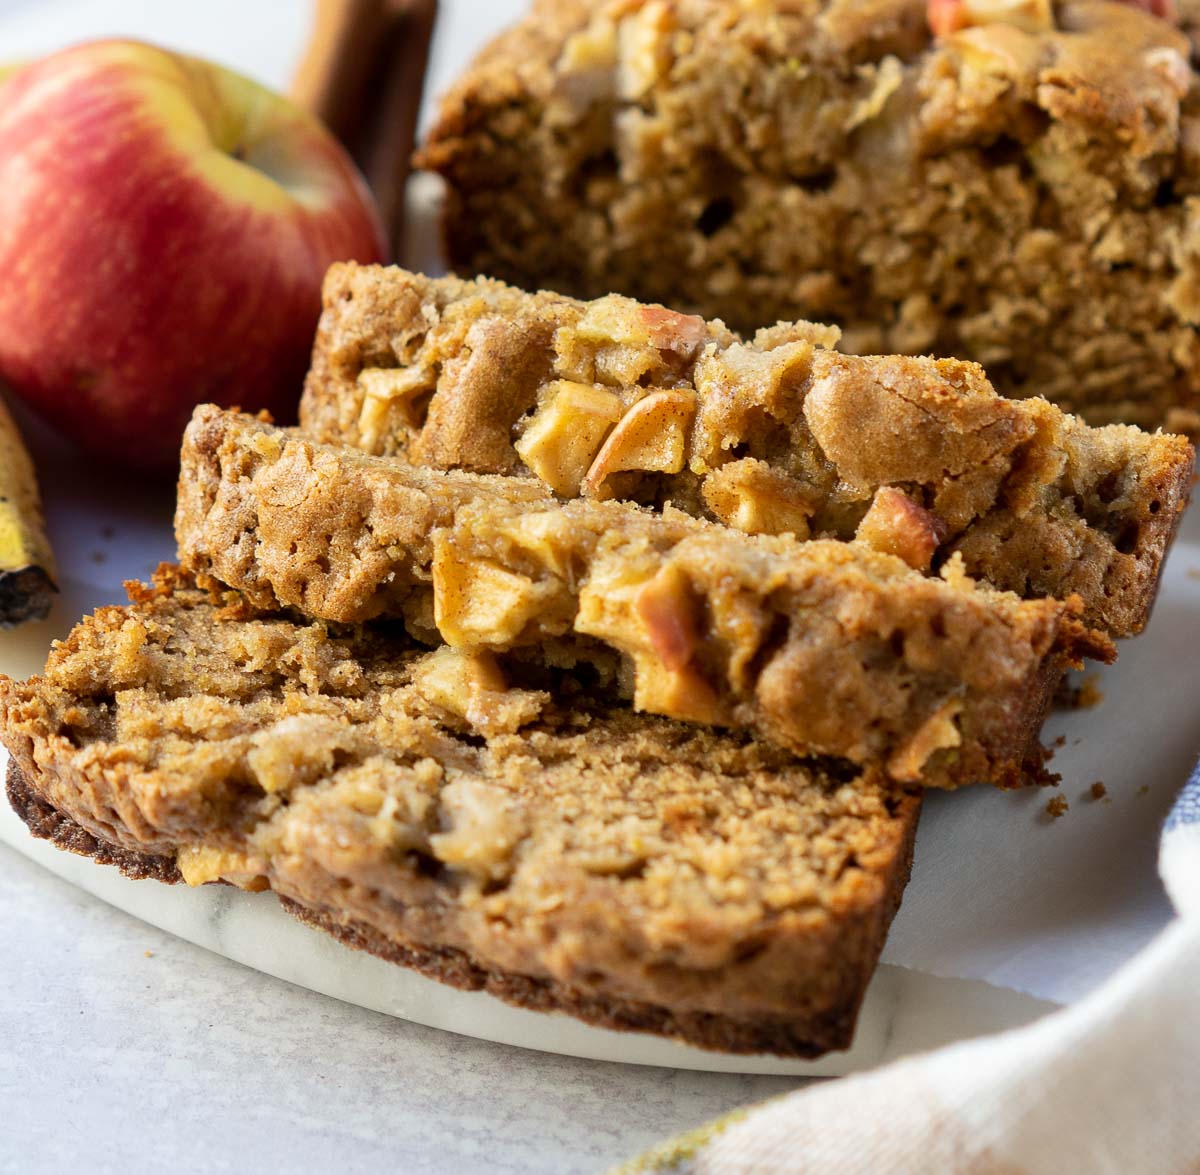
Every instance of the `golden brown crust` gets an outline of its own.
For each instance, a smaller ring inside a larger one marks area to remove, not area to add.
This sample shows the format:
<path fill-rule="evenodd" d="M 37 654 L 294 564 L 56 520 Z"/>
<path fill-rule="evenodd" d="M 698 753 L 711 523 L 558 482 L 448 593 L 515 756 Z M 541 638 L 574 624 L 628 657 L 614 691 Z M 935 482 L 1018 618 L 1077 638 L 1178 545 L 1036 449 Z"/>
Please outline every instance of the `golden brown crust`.
<path fill-rule="evenodd" d="M 529 480 L 431 471 L 310 441 L 294 430 L 276 429 L 246 417 L 202 406 L 185 435 L 177 529 L 181 560 L 191 569 L 234 587 L 260 608 L 292 607 L 335 622 L 401 616 L 418 635 L 552 665 L 556 658 L 606 666 L 617 653 L 638 709 L 699 722 L 752 729 L 802 754 L 827 754 L 882 765 L 896 780 L 948 786 L 986 779 L 1006 787 L 1018 783 L 1057 673 L 1084 655 L 1112 657 L 1111 644 L 1076 621 L 1077 604 L 1018 597 L 915 573 L 899 559 L 850 543 L 796 541 L 789 536 L 747 536 L 668 510 L 658 515 L 618 502 L 558 502 Z"/>
<path fill-rule="evenodd" d="M 625 497 L 656 506 L 664 501 L 749 532 L 852 539 L 879 491 L 901 492 L 930 514 L 933 570 L 959 552 L 968 574 L 1024 596 L 1082 596 L 1087 622 L 1118 637 L 1140 632 L 1150 613 L 1167 551 L 1189 496 L 1194 454 L 1186 439 L 1115 425 L 1095 430 L 1038 398 L 1012 402 L 997 395 L 978 366 L 951 360 L 841 356 L 827 349 L 837 336 L 811 324 L 780 325 L 743 344 L 721 326 L 610 296 L 588 305 L 551 294 L 525 294 L 491 280 L 432 279 L 398 270 L 344 265 L 333 267 L 300 419 L 312 436 L 445 469 L 537 476 L 562 496 Z M 881 550 L 901 550 L 897 536 L 877 536 Z M 485 362 L 501 340 L 509 362 Z"/>
<path fill-rule="evenodd" d="M 99 864 L 116 866 L 122 874 L 133 880 L 153 879 L 170 885 L 183 881 L 173 857 L 148 854 L 112 845 L 94 836 L 73 820 L 47 802 L 31 788 L 15 758 L 9 758 L 6 776 L 6 796 L 11 807 L 35 838 L 50 841 L 60 850 L 90 858 Z"/>
<path fill-rule="evenodd" d="M 255 612 L 231 592 L 213 598 L 169 568 L 128 607 L 101 609 L 55 650 L 44 677 L 23 685 L 0 679 L 3 737 L 13 756 L 10 795 L 35 833 L 143 876 L 271 888 L 340 938 L 443 979 L 536 1007 L 561 1009 L 599 1023 L 671 1034 L 703 1046 L 807 1055 L 847 1044 L 856 1010 L 907 876 L 920 798 L 832 764 L 804 763 L 739 738 L 686 728 L 595 702 L 582 682 L 559 679 L 559 701 L 542 694 L 518 733 L 473 729 L 422 692 L 431 657 L 369 628 L 344 629 Z"/>
<path fill-rule="evenodd" d="M 1200 91 L 1191 62 L 1195 17 L 1186 15 L 1187 33 L 1130 5 L 1087 0 L 1054 5 L 1054 26 L 1033 32 L 996 22 L 933 41 L 925 24 L 926 0 L 827 0 L 742 4 L 727 0 L 646 1 L 616 7 L 601 0 L 544 3 L 489 48 L 448 94 L 419 162 L 448 180 L 445 238 L 454 269 L 592 297 L 614 290 L 694 310 L 746 330 L 798 317 L 839 323 L 853 352 L 955 355 L 981 361 L 1005 395 L 1042 395 L 1098 424 L 1119 421 L 1192 432 L 1200 426 L 1200 351 L 1196 337 L 1200 258 L 1190 198 L 1200 189 Z"/>
<path fill-rule="evenodd" d="M 536 1011 L 565 1013 L 602 1029 L 654 1033 L 692 1046 L 731 1054 L 768 1054 L 799 1058 L 816 1058 L 830 1051 L 848 1048 L 852 1042 L 859 1005 L 804 1019 L 786 1018 L 747 1020 L 701 1012 L 685 1013 L 649 1003 L 598 998 L 569 985 L 537 980 L 518 974 L 479 967 L 459 951 L 414 950 L 389 941 L 362 924 L 346 924 L 330 913 L 317 911 L 284 898 L 281 905 L 300 920 L 326 932 L 353 949 L 364 950 L 389 962 L 410 967 L 436 980 L 467 991 L 483 990 L 509 1003 Z M 908 863 L 896 871 L 907 877 L 911 862 L 911 844 Z M 889 914 L 883 921 L 883 936 L 891 919 Z"/>

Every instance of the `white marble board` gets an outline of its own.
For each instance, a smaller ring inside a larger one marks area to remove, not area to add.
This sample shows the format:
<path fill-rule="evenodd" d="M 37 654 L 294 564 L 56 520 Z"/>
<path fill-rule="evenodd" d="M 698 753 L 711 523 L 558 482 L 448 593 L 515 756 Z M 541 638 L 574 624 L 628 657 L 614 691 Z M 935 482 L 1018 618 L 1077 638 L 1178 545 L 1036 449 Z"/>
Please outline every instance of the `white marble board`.
<path fill-rule="evenodd" d="M 7 810 L 0 819 L 0 838 L 78 886 L 160 927 L 252 967 L 349 1002 L 462 1034 L 569 1055 L 684 1068 L 805 1075 L 835 1074 L 877 1063 L 884 1058 L 1020 1023 L 1086 992 L 1154 935 L 1171 916 L 1153 866 L 1160 820 L 1200 748 L 1195 718 L 1200 672 L 1200 515 L 1192 511 L 1168 570 L 1156 619 L 1146 637 L 1123 648 L 1120 665 L 1097 675 L 1104 701 L 1093 710 L 1054 717 L 1047 736 L 1065 739 L 1055 761 L 1071 811 L 1057 822 L 1045 817 L 1046 793 L 1003 794 L 987 789 L 931 798 L 923 819 L 914 874 L 850 1052 L 807 1064 L 763 1058 L 725 1058 L 641 1036 L 603 1032 L 561 1017 L 515 1010 L 485 995 L 459 993 L 353 952 L 289 920 L 267 896 L 138 884 L 32 841 Z M 63 592 L 46 624 L 0 636 L 0 670 L 20 677 L 39 668 L 51 639 L 63 635 L 85 610 L 122 599 L 121 580 L 147 576 L 157 562 L 172 556 L 170 487 L 146 485 L 93 468 L 27 421 L 45 489 L 52 538 L 61 559 Z M 125 0 L 68 0 L 49 9 L 71 17 L 56 24 L 34 5 L 0 17 L 11 53 L 33 53 L 94 33 L 132 32 L 228 60 L 278 86 L 286 76 L 303 31 L 304 3 L 242 7 L 225 0 L 201 6 L 147 5 Z M 519 5 L 451 1 L 435 56 L 433 85 L 443 83 L 476 43 Z M 1106 783 L 1108 798 L 1092 801 L 1087 791 L 1096 779 Z"/>

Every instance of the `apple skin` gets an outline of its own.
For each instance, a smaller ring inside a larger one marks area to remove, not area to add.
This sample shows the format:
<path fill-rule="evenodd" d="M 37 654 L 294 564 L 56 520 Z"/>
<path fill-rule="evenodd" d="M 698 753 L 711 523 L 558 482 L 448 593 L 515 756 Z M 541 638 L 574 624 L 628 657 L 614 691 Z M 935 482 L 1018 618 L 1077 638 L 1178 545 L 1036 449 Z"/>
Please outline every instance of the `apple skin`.
<path fill-rule="evenodd" d="M 317 120 L 259 85 L 219 66 L 136 42 L 105 41 L 80 45 L 23 67 L 0 85 L 0 375 L 22 399 L 88 452 L 137 471 L 166 472 L 177 466 L 180 437 L 194 405 L 209 401 L 252 411 L 266 409 L 283 422 L 294 418 L 320 309 L 320 282 L 332 261 L 384 261 L 387 246 L 373 197 L 344 150 Z"/>

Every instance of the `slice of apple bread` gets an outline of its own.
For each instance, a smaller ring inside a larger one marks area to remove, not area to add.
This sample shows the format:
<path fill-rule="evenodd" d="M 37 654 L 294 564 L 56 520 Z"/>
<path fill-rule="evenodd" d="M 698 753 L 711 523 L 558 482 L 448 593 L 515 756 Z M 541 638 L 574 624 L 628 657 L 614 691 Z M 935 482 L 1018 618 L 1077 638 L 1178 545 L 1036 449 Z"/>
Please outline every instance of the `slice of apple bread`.
<path fill-rule="evenodd" d="M 1094 429 L 1042 399 L 1007 400 L 996 394 L 978 365 L 950 360 L 845 356 L 831 350 L 838 332 L 806 323 L 778 325 L 743 342 L 719 324 L 611 295 L 587 304 L 550 293 L 526 294 L 490 280 L 431 279 L 396 269 L 339 265 L 327 276 L 323 314 L 301 411 L 301 425 L 315 437 L 439 468 L 530 475 L 563 497 L 623 498 L 658 507 L 665 503 L 750 533 L 858 540 L 935 572 L 958 554 L 968 574 L 1026 597 L 1080 595 L 1087 622 L 1117 637 L 1138 633 L 1149 618 L 1164 560 L 1190 492 L 1194 453 L 1186 439 L 1117 425 Z"/>
<path fill-rule="evenodd" d="M 1015 785 L 1031 761 L 1047 705 L 1064 668 L 1086 656 L 1111 659 L 1111 641 L 1078 622 L 1078 601 L 1026 600 L 973 583 L 955 558 L 940 577 L 920 575 L 899 558 L 853 543 L 745 535 L 669 508 L 658 514 L 625 502 L 560 501 L 531 479 L 435 471 L 312 441 L 299 432 L 204 405 L 185 433 L 176 527 L 181 562 L 196 573 L 240 590 L 256 608 L 290 607 L 316 619 L 345 622 L 395 617 L 422 640 L 549 665 L 589 665 L 643 710 L 716 726 L 752 729 L 800 754 L 822 754 L 880 766 L 894 779 L 947 787 L 979 780 Z"/>
<path fill-rule="evenodd" d="M 907 878 L 920 797 L 893 788 L 878 774 L 796 759 L 761 742 L 643 715 L 599 698 L 585 675 L 555 674 L 553 698 L 531 665 L 507 674 L 489 654 L 423 650 L 379 627 L 334 625 L 256 609 L 237 592 L 209 593 L 175 569 L 164 568 L 151 588 L 132 585 L 130 606 L 101 608 L 53 650 L 43 676 L 22 684 L 0 677 L 0 735 L 13 756 L 8 796 L 35 833 L 143 876 L 274 890 L 293 912 L 350 943 L 438 978 L 542 1010 L 561 1010 L 602 1026 L 660 1033 L 708 1048 L 811 1056 L 850 1044 L 855 1016 Z"/>

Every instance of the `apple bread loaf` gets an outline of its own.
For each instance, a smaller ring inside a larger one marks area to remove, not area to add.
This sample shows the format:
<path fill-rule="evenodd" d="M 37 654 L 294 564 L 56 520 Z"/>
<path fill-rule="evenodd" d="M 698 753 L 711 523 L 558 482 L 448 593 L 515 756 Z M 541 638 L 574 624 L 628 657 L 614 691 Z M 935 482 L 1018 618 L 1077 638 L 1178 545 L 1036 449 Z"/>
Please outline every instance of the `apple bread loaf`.
<path fill-rule="evenodd" d="M 256 610 L 235 592 L 208 593 L 176 570 L 163 568 L 153 587 L 132 586 L 130 606 L 101 608 L 52 651 L 43 676 L 22 685 L 0 676 L 0 733 L 12 756 L 9 798 L 35 833 L 144 877 L 274 890 L 290 910 L 349 943 L 461 987 L 479 989 L 540 1010 L 561 1010 L 602 1026 L 659 1033 L 707 1048 L 809 1057 L 850 1044 L 856 1012 L 907 878 L 920 798 L 892 788 L 877 774 L 801 761 L 757 741 L 642 715 L 598 699 L 585 678 L 556 674 L 554 700 L 534 674 L 507 679 L 489 653 L 428 652 L 371 626 L 339 626 Z"/>
<path fill-rule="evenodd" d="M 745 331 L 800 317 L 838 323 L 848 352 L 953 355 L 983 363 L 1003 395 L 1043 395 L 1094 424 L 1121 422 L 1193 432 L 1200 427 L 1200 239 L 1194 204 L 1200 189 L 1200 105 L 1193 16 L 1181 27 L 1150 14 L 1146 3 L 950 0 L 537 0 L 525 21 L 495 42 L 451 89 L 419 161 L 444 177 L 448 190 L 445 235 L 451 268 L 591 298 L 614 291 L 695 310 Z"/>
<path fill-rule="evenodd" d="M 1094 429 L 1042 399 L 1006 400 L 994 392 L 979 366 L 950 360 L 844 356 L 831 351 L 837 332 L 809 324 L 779 325 L 744 343 L 719 324 L 611 295 L 587 304 L 549 293 L 527 294 L 489 280 L 432 279 L 396 269 L 338 265 L 327 276 L 323 315 L 301 412 L 302 427 L 317 438 L 436 467 L 535 476 L 560 495 L 664 503 L 751 532 L 858 540 L 935 572 L 957 552 L 970 575 L 1024 596 L 1082 596 L 1087 622 L 1119 637 L 1139 632 L 1147 621 L 1167 551 L 1189 495 L 1194 455 L 1186 439 L 1117 425 Z"/>
<path fill-rule="evenodd" d="M 546 665 L 589 665 L 633 698 L 637 708 L 679 719 L 756 731 L 801 754 L 830 755 L 884 768 L 894 780 L 947 787 L 979 780 L 1015 785 L 1034 754 L 1047 703 L 1065 667 L 1086 656 L 1111 659 L 1112 642 L 1077 621 L 1078 601 L 1028 600 L 974 585 L 954 560 L 941 578 L 919 575 L 898 558 L 856 544 L 743 534 L 669 509 L 656 514 L 625 502 L 559 501 L 530 479 L 434 471 L 314 442 L 297 432 L 208 406 L 199 408 L 185 436 L 176 526 L 180 560 L 188 569 L 237 589 L 258 609 L 294 608 L 313 618 L 342 622 L 401 617 L 415 636 L 466 650 L 487 650 Z"/>

